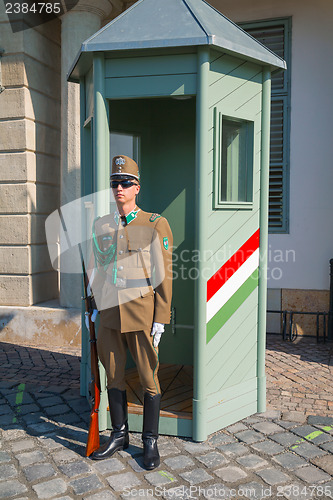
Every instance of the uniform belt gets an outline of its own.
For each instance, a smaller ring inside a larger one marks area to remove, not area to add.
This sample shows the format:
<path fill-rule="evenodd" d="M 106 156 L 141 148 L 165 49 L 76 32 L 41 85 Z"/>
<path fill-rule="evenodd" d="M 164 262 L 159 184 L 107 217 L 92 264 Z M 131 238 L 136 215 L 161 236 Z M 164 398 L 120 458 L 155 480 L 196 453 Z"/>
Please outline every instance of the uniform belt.
<path fill-rule="evenodd" d="M 147 279 L 146 278 L 142 279 L 131 279 L 121 278 L 117 277 L 116 280 L 115 286 L 118 288 L 135 288 L 151 286 L 150 280 L 148 277 L 149 281 L 149 284 Z"/>

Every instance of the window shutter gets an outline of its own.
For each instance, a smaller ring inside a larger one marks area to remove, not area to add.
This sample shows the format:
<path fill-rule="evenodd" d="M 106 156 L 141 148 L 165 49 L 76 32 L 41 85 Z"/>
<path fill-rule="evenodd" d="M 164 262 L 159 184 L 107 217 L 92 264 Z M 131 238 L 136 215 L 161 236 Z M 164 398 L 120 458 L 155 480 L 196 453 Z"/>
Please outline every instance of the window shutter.
<path fill-rule="evenodd" d="M 278 55 L 286 60 L 288 68 L 286 71 L 277 71 L 272 74 L 271 130 L 270 143 L 270 173 L 269 196 L 269 226 L 270 232 L 288 232 L 288 222 L 289 200 L 288 194 L 289 170 L 289 84 L 289 49 L 288 45 L 289 35 L 289 20 L 277 20 L 270 22 L 261 22 L 242 25 L 243 29 Z"/>

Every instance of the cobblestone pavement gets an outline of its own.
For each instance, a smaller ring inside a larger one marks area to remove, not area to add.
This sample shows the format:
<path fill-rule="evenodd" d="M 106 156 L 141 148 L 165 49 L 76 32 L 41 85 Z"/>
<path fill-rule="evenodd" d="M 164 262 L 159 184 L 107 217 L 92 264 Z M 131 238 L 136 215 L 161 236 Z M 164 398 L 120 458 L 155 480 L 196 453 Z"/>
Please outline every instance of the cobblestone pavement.
<path fill-rule="evenodd" d="M 295 394 L 302 394 L 305 402 L 315 386 L 318 401 L 330 394 L 325 385 L 333 382 L 328 347 L 305 342 L 296 346 L 269 339 L 267 353 L 268 398 L 271 408 L 265 414 L 255 415 L 214 434 L 205 443 L 195 443 L 188 439 L 160 436 L 159 443 L 162 465 L 154 471 L 145 471 L 142 467 L 142 451 L 140 435 L 131 432 L 129 449 L 115 454 L 111 459 L 95 462 L 84 456 L 89 408 L 85 399 L 79 396 L 79 358 L 74 351 L 56 353 L 45 350 L 0 343 L 0 497 L 20 500 L 49 499 L 68 500 L 72 499 L 99 500 L 134 498 L 179 499 L 191 498 L 310 499 L 333 498 L 333 415 L 329 416 L 326 412 L 332 399 L 325 399 L 325 414 L 320 414 L 321 407 L 314 396 L 312 411 L 298 403 L 295 408 L 289 405 Z M 290 399 L 282 398 L 285 392 L 291 393 Z M 107 439 L 108 433 L 102 433 L 102 440 Z"/>

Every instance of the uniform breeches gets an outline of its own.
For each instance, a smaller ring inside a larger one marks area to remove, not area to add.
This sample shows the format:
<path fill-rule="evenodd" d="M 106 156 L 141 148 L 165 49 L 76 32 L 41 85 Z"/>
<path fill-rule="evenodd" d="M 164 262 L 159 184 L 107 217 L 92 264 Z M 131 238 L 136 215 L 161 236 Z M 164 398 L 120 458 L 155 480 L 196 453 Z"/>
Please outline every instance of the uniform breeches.
<path fill-rule="evenodd" d="M 153 336 L 150 335 L 150 331 L 142 331 L 121 333 L 120 331 L 108 328 L 101 324 L 98 331 L 97 348 L 100 360 L 106 371 L 107 377 L 107 389 L 116 388 L 120 390 L 125 390 L 125 370 L 128 348 L 136 364 L 140 380 L 143 390 L 151 395 L 155 395 L 160 393 L 160 387 L 157 375 L 159 365 L 158 352 L 158 348 L 153 347 Z"/>

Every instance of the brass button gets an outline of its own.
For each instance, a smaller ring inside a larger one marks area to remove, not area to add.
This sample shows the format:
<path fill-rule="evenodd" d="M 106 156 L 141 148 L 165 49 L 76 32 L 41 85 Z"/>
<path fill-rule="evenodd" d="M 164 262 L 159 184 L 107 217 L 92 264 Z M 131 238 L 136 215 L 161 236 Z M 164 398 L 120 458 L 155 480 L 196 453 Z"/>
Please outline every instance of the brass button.
<path fill-rule="evenodd" d="M 119 235 L 119 237 L 121 240 L 124 236 L 123 235 Z"/>
<path fill-rule="evenodd" d="M 123 266 L 119 266 L 118 269 L 120 271 L 124 270 L 123 269 Z"/>
<path fill-rule="evenodd" d="M 123 250 L 120 250 L 119 253 L 121 256 L 123 254 Z"/>

